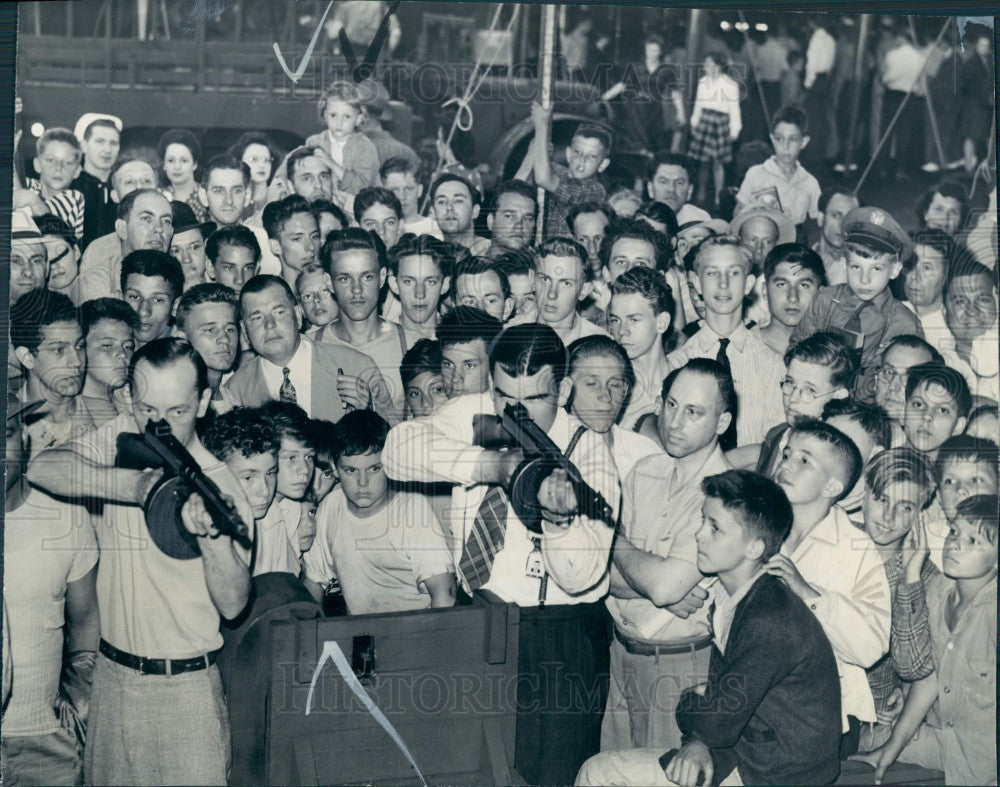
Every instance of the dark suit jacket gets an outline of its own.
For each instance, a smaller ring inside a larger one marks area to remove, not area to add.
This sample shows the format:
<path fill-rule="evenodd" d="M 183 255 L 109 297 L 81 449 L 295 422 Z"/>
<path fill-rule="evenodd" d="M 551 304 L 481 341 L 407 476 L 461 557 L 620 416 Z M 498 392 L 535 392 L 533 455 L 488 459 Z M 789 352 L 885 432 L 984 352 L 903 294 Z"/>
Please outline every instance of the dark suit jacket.
<path fill-rule="evenodd" d="M 839 776 L 839 752 L 841 737 L 840 683 L 833 650 L 818 620 L 803 602 L 776 577 L 763 574 L 737 606 L 723 656 L 714 645 L 711 655 L 707 690 L 703 697 L 691 692 L 682 695 L 675 714 L 684 739 L 696 738 L 710 747 L 715 768 L 715 785 L 737 767 L 744 784 L 829 784 Z"/>
<path fill-rule="evenodd" d="M 365 381 L 372 393 L 373 404 L 372 409 L 392 424 L 401 420 L 393 407 L 388 388 L 381 373 L 373 360 L 367 355 L 351 348 L 340 345 L 318 343 L 303 335 L 300 341 L 312 344 L 311 417 L 336 422 L 348 411 L 338 393 L 337 378 L 340 369 L 345 375 L 358 377 Z M 262 360 L 259 355 L 244 359 L 239 368 L 226 383 L 225 387 L 234 403 L 242 406 L 255 407 L 273 399 L 267 388 L 261 367 Z"/>

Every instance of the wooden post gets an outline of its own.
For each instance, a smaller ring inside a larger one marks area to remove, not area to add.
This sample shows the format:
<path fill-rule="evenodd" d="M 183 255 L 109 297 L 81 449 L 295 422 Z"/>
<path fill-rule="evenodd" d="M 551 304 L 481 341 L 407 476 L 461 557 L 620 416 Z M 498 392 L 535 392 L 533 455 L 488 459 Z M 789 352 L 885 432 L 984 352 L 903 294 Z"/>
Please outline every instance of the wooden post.
<path fill-rule="evenodd" d="M 687 59 L 689 67 L 694 66 L 700 67 L 700 63 L 701 47 L 703 39 L 703 29 L 705 18 L 705 14 L 704 10 L 690 9 L 687 35 L 686 39 Z"/>
<path fill-rule="evenodd" d="M 107 0 L 104 7 L 105 47 L 104 57 L 105 65 L 105 81 L 106 87 L 110 89 L 112 80 L 112 52 L 111 48 L 112 30 L 112 18 L 114 11 L 114 0 Z"/>
<path fill-rule="evenodd" d="M 199 14 L 196 23 L 197 65 L 196 92 L 203 92 L 205 87 L 205 80 L 207 55 L 206 50 L 206 22 L 204 14 Z"/>
<path fill-rule="evenodd" d="M 855 61 L 853 71 L 853 91 L 848 136 L 844 163 L 849 166 L 854 162 L 856 135 L 860 109 L 860 100 L 863 92 L 861 81 L 863 77 L 865 52 L 871 16 L 870 14 L 860 14 Z"/>
<path fill-rule="evenodd" d="M 556 26 L 556 5 L 547 3 L 542 9 L 539 61 L 540 99 L 542 106 L 548 109 L 552 107 L 552 96 Z M 545 223 L 545 211 L 546 193 L 543 188 L 538 187 L 538 215 L 539 219 L 536 225 L 536 244 L 540 244 L 543 238 Z M 548 145 L 550 140 L 535 139 L 535 145 Z M 552 132 L 552 125 L 550 122 L 549 131 L 550 139 Z"/>

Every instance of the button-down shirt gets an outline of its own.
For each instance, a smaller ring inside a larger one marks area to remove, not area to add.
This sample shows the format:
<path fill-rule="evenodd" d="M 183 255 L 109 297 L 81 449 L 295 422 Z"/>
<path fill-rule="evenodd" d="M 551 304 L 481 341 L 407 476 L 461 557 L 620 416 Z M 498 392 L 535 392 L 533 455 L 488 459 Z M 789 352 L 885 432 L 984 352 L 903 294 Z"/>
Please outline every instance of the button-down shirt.
<path fill-rule="evenodd" d="M 619 479 L 625 479 L 639 461 L 649 456 L 659 456 L 665 453 L 658 443 L 647 437 L 617 425 L 613 425 L 611 431 L 612 442 L 611 450 Z"/>
<path fill-rule="evenodd" d="M 678 461 L 666 454 L 651 456 L 637 463 L 622 483 L 622 510 L 621 525 L 623 535 L 639 549 L 664 558 L 676 558 L 696 565 L 697 553 L 695 534 L 701 525 L 701 508 L 705 498 L 701 488 L 701 479 L 732 468 L 717 444 L 701 467 L 686 479 L 682 478 Z M 708 634 L 708 611 L 706 605 L 686 619 L 679 618 L 645 598 L 628 599 L 609 596 L 606 603 L 617 627 L 629 638 L 657 642 L 665 642 Z"/>
<path fill-rule="evenodd" d="M 809 218 L 819 218 L 818 203 L 821 191 L 818 181 L 797 161 L 791 177 L 786 176 L 779 166 L 776 159 L 773 155 L 763 163 L 752 167 L 748 170 L 737 194 L 737 201 L 743 206 L 759 203 L 768 204 L 773 201 L 773 193 L 777 193 L 778 203 L 774 208 L 783 212 L 797 225 Z"/>
<path fill-rule="evenodd" d="M 957 593 L 956 582 L 935 571 L 927 581 L 900 585 L 898 592 L 899 602 L 911 605 L 914 625 L 922 636 L 926 647 L 932 651 L 937 678 L 938 696 L 926 719 L 928 726 L 953 730 L 962 747 L 941 746 L 941 756 L 949 783 L 987 784 L 996 782 L 996 665 L 997 631 L 997 578 L 979 590 L 955 622 L 954 629 L 949 628 L 945 616 Z"/>
<path fill-rule="evenodd" d="M 882 560 L 869 536 L 854 526 L 840 506 L 834 506 L 826 517 L 812 528 L 791 554 L 786 541 L 779 552 L 792 560 L 802 577 L 821 595 L 805 601 L 822 625 L 831 643 L 837 660 L 841 685 L 844 732 L 848 729 L 847 714 L 863 721 L 876 721 L 874 702 L 865 671 L 888 652 L 891 621 L 891 600 L 888 582 Z"/>
<path fill-rule="evenodd" d="M 311 416 L 312 396 L 311 398 L 313 351 L 311 342 L 300 340 L 299 346 L 287 364 L 289 371 L 289 379 L 295 388 L 296 402 L 305 412 Z M 265 358 L 261 357 L 261 369 L 266 387 L 272 399 L 279 400 L 281 387 L 283 382 L 283 366 L 278 366 Z"/>
<path fill-rule="evenodd" d="M 836 51 L 836 40 L 823 28 L 817 28 L 810 39 L 806 54 L 806 67 L 804 84 L 807 89 L 812 87 L 818 76 L 829 73 L 834 66 Z"/>
<path fill-rule="evenodd" d="M 944 310 L 940 308 L 923 316 L 917 315 L 911 304 L 907 301 L 902 301 L 905 306 L 914 312 L 921 326 L 924 338 L 931 345 L 939 349 L 942 353 L 954 346 L 954 338 L 945 321 Z M 995 332 L 991 335 L 996 336 Z"/>
<path fill-rule="evenodd" d="M 569 169 L 557 163 L 551 163 L 551 173 L 559 179 L 559 187 L 553 192 L 549 192 L 546 208 L 545 239 L 569 234 L 565 219 L 568 213 L 575 205 L 590 201 L 602 203 L 607 197 L 605 188 L 594 176 L 583 180 L 571 176 Z"/>
<path fill-rule="evenodd" d="M 862 364 L 866 367 L 873 367 L 880 359 L 886 347 L 895 336 L 912 334 L 923 337 L 919 321 L 915 315 L 899 301 L 887 289 L 866 304 L 856 296 L 847 284 L 823 288 L 817 294 L 793 332 L 790 341 L 790 346 L 819 331 L 843 329 L 860 307 L 861 332 L 865 337 Z"/>
<path fill-rule="evenodd" d="M 475 467 L 484 449 L 473 444 L 473 416 L 495 414 L 491 393 L 461 395 L 449 401 L 431 415 L 400 423 L 390 430 L 381 456 L 388 476 L 400 482 L 453 483 L 452 504 L 442 523 L 451 533 L 454 562 L 460 566 L 462 553 L 489 485 L 474 481 Z M 606 595 L 609 585 L 608 566 L 614 530 L 608 523 L 579 514 L 564 528 L 544 523 L 540 546 L 548 577 L 546 604 L 572 604 L 598 601 Z M 534 546 L 527 528 L 508 505 L 503 548 L 495 555 L 490 579 L 482 586 L 506 601 L 523 606 L 537 606 L 540 580 L 526 575 L 526 564 Z M 583 477 L 617 511 L 619 487 L 613 459 L 601 435 L 588 430 L 583 433 L 570 458 Z M 564 453 L 581 422 L 560 408 L 547 434 Z"/>
<path fill-rule="evenodd" d="M 739 445 L 760 443 L 772 426 L 786 420 L 779 391 L 786 370 L 782 361 L 760 338 L 755 336 L 741 323 L 729 336 L 730 341 L 727 352 L 740 405 L 737 420 L 737 435 Z M 711 329 L 704 320 L 699 331 L 680 348 L 666 357 L 670 370 L 683 366 L 692 358 L 717 358 L 721 337 Z"/>

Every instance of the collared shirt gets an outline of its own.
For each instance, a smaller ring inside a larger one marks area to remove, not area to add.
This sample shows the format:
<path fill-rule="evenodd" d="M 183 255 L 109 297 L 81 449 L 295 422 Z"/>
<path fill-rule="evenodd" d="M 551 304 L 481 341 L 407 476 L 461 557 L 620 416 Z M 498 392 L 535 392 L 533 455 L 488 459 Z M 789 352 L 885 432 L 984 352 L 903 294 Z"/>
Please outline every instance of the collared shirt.
<path fill-rule="evenodd" d="M 4 663 L 13 663 L 15 675 L 10 700 L 3 717 L 3 736 L 42 735 L 54 732 L 59 728 L 59 720 L 53 709 L 58 694 L 63 654 L 66 592 L 68 584 L 81 580 L 97 564 L 98 552 L 93 526 L 84 507 L 52 498 L 32 487 L 20 507 L 5 514 L 3 542 L 5 625 L 9 616 L 11 650 L 4 652 Z"/>
<path fill-rule="evenodd" d="M 816 332 L 830 330 L 834 331 L 844 328 L 860 308 L 861 333 L 865 336 L 862 366 L 871 367 L 877 364 L 888 344 L 894 337 L 905 334 L 914 334 L 923 338 L 922 330 L 916 316 L 892 295 L 888 288 L 873 299 L 865 303 L 853 293 L 847 283 L 820 289 L 792 334 L 790 344 L 794 344 Z"/>
<path fill-rule="evenodd" d="M 903 305 L 915 314 L 921 326 L 924 338 L 928 343 L 937 348 L 943 353 L 947 349 L 954 347 L 954 338 L 946 324 L 943 307 L 922 316 L 917 313 L 910 301 L 902 301 Z M 994 332 L 990 335 L 997 336 Z"/>
<path fill-rule="evenodd" d="M 370 357 L 378 367 L 387 386 L 394 406 L 401 411 L 404 403 L 404 394 L 400 372 L 401 362 L 406 349 L 405 344 L 406 338 L 397 322 L 385 320 L 379 325 L 379 332 L 373 340 L 360 344 L 353 344 L 342 340 L 336 333 L 332 324 L 320 329 L 313 337 L 317 341 L 350 347 Z"/>
<path fill-rule="evenodd" d="M 116 233 L 112 232 L 94 240 L 88 245 L 81 258 L 78 277 L 81 283 L 80 296 L 84 301 L 100 297 L 121 297 L 120 278 L 122 254 L 121 241 Z"/>
<path fill-rule="evenodd" d="M 433 216 L 418 216 L 411 219 L 404 219 L 402 233 L 412 233 L 418 235 L 427 234 L 437 238 L 443 241 L 443 234 Z"/>
<path fill-rule="evenodd" d="M 818 76 L 829 73 L 834 65 L 837 45 L 835 39 L 823 28 L 817 28 L 811 37 L 806 51 L 806 67 L 804 84 L 807 89 L 812 87 Z"/>
<path fill-rule="evenodd" d="M 311 418 L 312 410 L 312 374 L 313 350 L 311 342 L 300 340 L 299 345 L 294 354 L 287 364 L 289 371 L 289 378 L 296 391 L 296 402 Z M 280 400 L 280 391 L 283 380 L 283 367 L 276 365 L 267 359 L 261 357 L 261 370 L 269 395 L 275 400 Z"/>
<path fill-rule="evenodd" d="M 953 730 L 962 747 L 941 746 L 941 754 L 946 774 L 968 774 L 971 769 L 979 772 L 970 778 L 948 783 L 988 784 L 996 781 L 996 665 L 997 631 L 997 578 L 981 589 L 962 612 L 951 630 L 946 621 L 946 610 L 954 604 L 957 591 L 956 582 L 935 571 L 927 581 L 900 585 L 898 592 L 899 602 L 911 605 L 915 628 L 932 651 L 939 694 L 925 722 L 933 728 Z"/>
<path fill-rule="evenodd" d="M 622 509 L 621 526 L 623 535 L 638 548 L 657 556 L 676 558 L 696 565 L 697 553 L 695 534 L 701 525 L 701 508 L 705 498 L 701 488 L 701 479 L 732 468 L 717 444 L 701 467 L 687 479 L 681 479 L 678 461 L 665 453 L 648 457 L 637 464 L 622 483 Z M 657 606 L 646 598 L 626 599 L 612 596 L 607 597 L 606 604 L 618 628 L 629 638 L 657 642 L 667 642 L 708 633 L 708 607 L 704 606 L 685 620 Z"/>
<path fill-rule="evenodd" d="M 837 659 L 841 683 L 843 723 L 845 733 L 848 728 L 846 716 L 851 715 L 862 721 L 876 721 L 875 706 L 865 671 L 888 652 L 891 621 L 891 596 L 884 566 L 874 544 L 866 533 L 857 529 L 839 506 L 835 506 L 802 540 L 793 552 L 789 553 L 787 541 L 779 552 L 792 561 L 802 576 L 820 595 L 806 601 L 827 634 Z"/>
<path fill-rule="evenodd" d="M 727 352 L 740 405 L 737 420 L 738 445 L 760 443 L 772 426 L 785 420 L 780 393 L 780 384 L 785 374 L 784 364 L 774 351 L 740 323 L 729 336 L 730 341 Z M 666 357 L 671 371 L 686 364 L 690 359 L 698 357 L 716 359 L 722 338 L 712 330 L 705 321 L 700 321 L 701 328 L 680 348 Z"/>
<path fill-rule="evenodd" d="M 778 204 L 772 207 L 783 212 L 797 225 L 809 218 L 819 219 L 818 203 L 821 191 L 818 181 L 797 161 L 791 177 L 786 176 L 780 168 L 774 155 L 761 164 L 755 165 L 748 170 L 737 194 L 737 201 L 744 206 L 759 203 L 769 204 L 773 202 L 774 194 L 777 194 Z"/>
<path fill-rule="evenodd" d="M 912 44 L 904 43 L 886 53 L 882 71 L 882 82 L 887 90 L 906 92 L 912 91 L 916 96 L 923 96 L 925 92 L 924 80 L 920 78 L 928 54 L 919 52 Z"/>
<path fill-rule="evenodd" d="M 460 565 L 462 552 L 481 503 L 490 487 L 474 480 L 476 463 L 485 449 L 473 444 L 473 417 L 480 414 L 495 415 L 491 393 L 467 394 L 451 399 L 431 415 L 402 422 L 390 430 L 381 456 L 388 476 L 400 482 L 453 483 L 452 505 L 443 524 L 451 534 L 455 564 Z M 554 605 L 593 602 L 606 596 L 609 584 L 608 565 L 614 529 L 606 523 L 580 514 L 565 528 L 543 524 L 540 547 L 549 578 L 546 603 Z M 509 506 L 503 548 L 496 554 L 490 579 L 482 588 L 494 592 L 505 601 L 524 606 L 537 606 L 540 580 L 526 575 L 526 564 L 533 547 L 529 532 Z M 569 457 L 591 487 L 600 493 L 616 513 L 620 491 L 613 459 L 602 437 L 587 429 Z M 581 422 L 560 408 L 547 434 L 564 453 Z"/>
<path fill-rule="evenodd" d="M 701 117 L 701 112 L 707 110 L 718 112 L 729 116 L 729 130 L 730 138 L 734 140 L 738 137 L 742 127 L 740 104 L 740 87 L 733 79 L 723 73 L 713 79 L 707 75 L 699 78 L 690 124 L 691 128 L 697 127 Z"/>
<path fill-rule="evenodd" d="M 611 427 L 612 454 L 619 479 L 625 479 L 639 461 L 649 456 L 659 456 L 665 453 L 660 445 L 652 439 L 616 424 Z"/>
<path fill-rule="evenodd" d="M 298 575 L 300 569 L 297 533 L 301 512 L 301 503 L 284 497 L 279 500 L 276 496 L 264 517 L 256 521 L 256 552 L 252 569 L 253 576 L 274 572 L 282 572 Z"/>
<path fill-rule="evenodd" d="M 715 582 L 712 586 L 713 605 L 714 609 L 711 621 L 714 642 L 720 653 L 724 655 L 729 633 L 737 607 L 763 573 L 762 567 L 743 585 L 730 596 L 720 582 Z"/>
<path fill-rule="evenodd" d="M 221 647 L 220 615 L 209 594 L 203 559 L 177 560 L 162 553 L 151 540 L 143 509 L 138 506 L 106 502 L 102 516 L 94 520 L 100 552 L 97 586 L 102 638 L 121 650 L 144 657 L 182 659 L 206 654 Z M 117 453 L 116 440 L 120 433 L 138 433 L 138 427 L 132 415 L 122 415 L 89 433 L 71 445 L 74 450 L 99 465 L 112 466 Z M 214 457 L 196 440 L 186 447 L 205 475 L 233 500 L 243 521 L 252 527 L 252 512 L 239 483 L 226 466 Z M 68 472 L 87 473 L 83 463 L 77 461 Z M 236 550 L 248 565 L 250 555 L 243 550 Z"/>

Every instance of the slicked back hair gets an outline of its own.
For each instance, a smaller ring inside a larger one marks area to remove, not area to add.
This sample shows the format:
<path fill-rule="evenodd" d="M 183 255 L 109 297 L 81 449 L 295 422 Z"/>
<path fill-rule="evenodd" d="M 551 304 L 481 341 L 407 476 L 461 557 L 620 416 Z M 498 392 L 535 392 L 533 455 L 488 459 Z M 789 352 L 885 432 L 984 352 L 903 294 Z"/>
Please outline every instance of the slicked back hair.
<path fill-rule="evenodd" d="M 394 276 L 398 274 L 400 260 L 410 256 L 426 256 L 432 259 L 437 266 L 443 279 L 451 276 L 454 261 L 448 246 L 435 237 L 427 234 L 417 235 L 410 233 L 405 233 L 387 253 L 387 261 L 389 270 Z"/>
<path fill-rule="evenodd" d="M 661 397 L 665 400 L 678 376 L 685 371 L 713 378 L 716 382 L 720 402 L 722 406 L 720 413 L 730 412 L 735 423 L 739 408 L 738 398 L 731 374 L 718 361 L 708 358 L 692 358 L 686 364 L 671 371 L 666 377 L 661 388 Z"/>
<path fill-rule="evenodd" d="M 852 397 L 841 399 L 830 399 L 824 406 L 822 413 L 822 421 L 827 422 L 834 417 L 846 417 L 858 425 L 875 445 L 885 448 L 890 447 L 892 440 L 892 427 L 887 413 L 883 407 L 877 404 L 864 402 Z"/>
<path fill-rule="evenodd" d="M 452 309 L 441 318 L 436 330 L 436 335 L 442 350 L 452 345 L 468 343 L 480 339 L 488 349 L 492 345 L 494 340 L 503 330 L 503 323 L 477 307 L 460 305 Z"/>
<path fill-rule="evenodd" d="M 327 272 L 333 278 L 333 261 L 335 256 L 340 253 L 353 250 L 361 250 L 368 251 L 374 254 L 380 268 L 385 268 L 387 264 L 387 256 L 384 243 L 376 233 L 356 227 L 349 227 L 342 230 L 333 230 L 327 236 L 319 253 L 319 261 Z"/>
<path fill-rule="evenodd" d="M 489 350 L 490 369 L 492 374 L 497 365 L 507 374 L 513 377 L 533 376 L 546 366 L 552 366 L 554 382 L 557 387 L 568 374 L 568 355 L 565 345 L 553 329 L 540 323 L 531 323 L 512 326 L 504 330 L 494 341 Z"/>
<path fill-rule="evenodd" d="M 255 263 L 259 263 L 262 253 L 258 240 L 251 229 L 242 225 L 236 225 L 231 227 L 223 227 L 218 229 L 209 236 L 206 242 L 206 255 L 209 261 L 214 265 L 218 258 L 219 252 L 222 245 L 248 249 L 253 253 Z"/>
<path fill-rule="evenodd" d="M 208 369 L 200 355 L 187 340 L 175 337 L 164 337 L 150 341 L 137 350 L 132 356 L 128 371 L 127 380 L 130 392 L 136 397 L 138 380 L 135 371 L 139 363 L 144 361 L 150 364 L 153 368 L 162 369 L 176 362 L 187 359 L 193 364 L 196 372 L 196 382 L 199 395 L 209 388 Z"/>
<path fill-rule="evenodd" d="M 269 239 L 277 239 L 283 230 L 285 223 L 291 219 L 294 215 L 302 213 L 313 215 L 309 202 L 303 197 L 297 194 L 292 194 L 280 200 L 269 202 L 264 208 L 262 214 L 262 222 Z"/>
<path fill-rule="evenodd" d="M 634 368 L 623 346 L 608 336 L 597 334 L 590 336 L 582 337 L 571 343 L 568 348 L 569 360 L 569 372 L 573 372 L 576 364 L 588 358 L 597 357 L 612 357 L 616 359 L 622 364 L 624 376 L 631 390 L 635 383 Z"/>
<path fill-rule="evenodd" d="M 782 263 L 787 263 L 800 266 L 815 275 L 820 286 L 827 286 L 826 274 L 822 259 L 817 252 L 802 244 L 796 243 L 784 243 L 774 246 L 764 259 L 763 268 L 765 279 L 769 279 L 774 273 L 777 266 Z"/>

